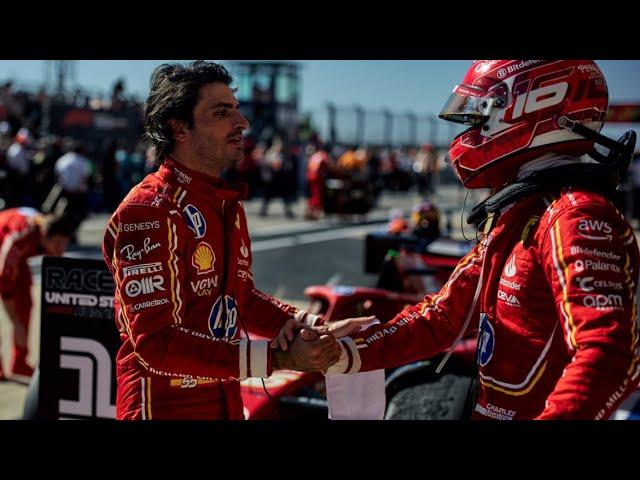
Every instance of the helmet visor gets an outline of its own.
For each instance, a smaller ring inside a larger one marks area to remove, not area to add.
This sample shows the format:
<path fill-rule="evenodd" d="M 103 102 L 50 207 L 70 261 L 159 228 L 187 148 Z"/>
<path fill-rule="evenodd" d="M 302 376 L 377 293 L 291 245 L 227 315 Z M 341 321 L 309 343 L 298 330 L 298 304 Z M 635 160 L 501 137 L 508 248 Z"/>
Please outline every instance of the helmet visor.
<path fill-rule="evenodd" d="M 485 98 L 486 92 L 481 89 L 464 85 L 457 85 L 442 109 L 439 115 L 440 119 L 473 126 L 479 126 L 485 123 L 489 118 L 486 99 Z"/>

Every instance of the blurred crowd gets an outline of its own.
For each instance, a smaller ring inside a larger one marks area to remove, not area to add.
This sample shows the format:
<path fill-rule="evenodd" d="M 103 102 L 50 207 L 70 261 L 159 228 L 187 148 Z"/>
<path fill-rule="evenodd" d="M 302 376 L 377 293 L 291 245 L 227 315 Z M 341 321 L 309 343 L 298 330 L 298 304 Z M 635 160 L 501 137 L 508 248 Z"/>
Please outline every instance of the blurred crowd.
<path fill-rule="evenodd" d="M 18 206 L 34 207 L 45 213 L 65 211 L 75 217 L 78 225 L 92 212 L 112 212 L 131 187 L 156 168 L 154 154 L 141 139 L 134 145 L 117 137 L 106 137 L 99 143 L 51 134 L 47 124 L 46 110 L 53 101 L 78 108 L 111 111 L 127 108 L 143 108 L 139 100 L 125 96 L 123 80 L 115 83 L 110 96 L 90 95 L 77 90 L 72 94 L 48 94 L 43 87 L 35 93 L 15 88 L 10 80 L 0 87 L 0 209 Z M 315 220 L 329 213 L 349 213 L 350 204 L 339 196 L 348 192 L 353 196 L 360 192 L 361 206 L 356 208 L 360 214 L 373 206 L 382 190 L 407 191 L 413 188 L 423 194 L 432 192 L 435 179 L 444 165 L 444 152 L 436 152 L 429 144 L 418 148 L 395 148 L 332 144 L 323 143 L 318 132 L 312 128 L 308 117 L 303 117 L 297 128 L 287 134 L 272 129 L 263 130 L 258 138 L 250 132 L 245 137 L 245 159 L 224 175 L 229 182 L 246 182 L 249 186 L 249 197 L 261 199 L 261 215 L 268 216 L 271 202 L 281 203 L 285 216 L 294 217 L 292 205 L 301 195 L 309 198 L 305 217 Z M 333 197 L 327 196 L 326 185 L 334 185 L 338 193 Z"/>

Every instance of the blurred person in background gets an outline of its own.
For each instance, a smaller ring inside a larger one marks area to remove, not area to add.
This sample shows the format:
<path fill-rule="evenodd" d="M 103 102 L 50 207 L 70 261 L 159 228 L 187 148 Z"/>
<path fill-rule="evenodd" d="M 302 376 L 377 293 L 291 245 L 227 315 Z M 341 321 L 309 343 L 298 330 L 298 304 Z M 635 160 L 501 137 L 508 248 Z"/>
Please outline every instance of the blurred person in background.
<path fill-rule="evenodd" d="M 27 261 L 29 258 L 40 255 L 62 256 L 73 233 L 73 226 L 68 217 L 54 214 L 44 215 L 32 208 L 22 207 L 0 211 L 0 297 L 4 308 L 13 326 L 13 346 L 12 363 L 10 370 L 12 374 L 30 377 L 34 369 L 27 363 L 29 326 L 32 313 L 33 300 L 31 295 L 32 273 Z M 0 380 L 5 378 L 0 361 Z"/>
<path fill-rule="evenodd" d="M 291 208 L 291 182 L 295 180 L 295 171 L 292 158 L 281 137 L 275 136 L 272 143 L 265 153 L 264 160 L 262 167 L 263 193 L 263 200 L 260 212 L 260 216 L 267 216 L 269 203 L 274 198 L 282 198 L 285 214 L 287 218 L 295 218 Z"/>
<path fill-rule="evenodd" d="M 93 167 L 91 162 L 85 155 L 86 149 L 81 142 L 73 140 L 68 140 L 68 147 L 69 151 L 63 155 L 56 161 L 55 168 L 58 183 L 62 190 L 61 195 L 62 201 L 66 204 L 63 210 L 72 220 L 76 230 L 88 214 L 89 206 L 89 191 L 92 179 L 93 171 Z M 76 240 L 74 234 L 73 243 Z"/>
<path fill-rule="evenodd" d="M 25 128 L 21 128 L 17 133 L 13 142 L 7 151 L 6 155 L 7 177 L 6 207 L 15 207 L 19 205 L 30 205 L 30 201 L 32 164 L 32 153 L 29 147 L 31 146 L 33 141 L 31 133 Z"/>
<path fill-rule="evenodd" d="M 307 163 L 306 179 L 309 191 L 309 197 L 307 203 L 307 208 L 305 214 L 306 219 L 316 220 L 322 217 L 324 205 L 324 192 L 326 180 L 331 170 L 330 146 L 324 145 L 310 156 Z"/>

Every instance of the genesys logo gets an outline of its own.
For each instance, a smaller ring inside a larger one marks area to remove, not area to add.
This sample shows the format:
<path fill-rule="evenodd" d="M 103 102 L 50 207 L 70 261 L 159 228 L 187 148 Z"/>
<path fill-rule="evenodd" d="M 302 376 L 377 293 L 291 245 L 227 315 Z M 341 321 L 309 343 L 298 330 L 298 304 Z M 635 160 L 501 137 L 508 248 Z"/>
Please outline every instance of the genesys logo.
<path fill-rule="evenodd" d="M 595 240 L 605 240 L 612 241 L 612 227 L 608 222 L 591 219 L 582 219 L 578 225 L 578 234 L 584 238 Z"/>
<path fill-rule="evenodd" d="M 161 272 L 163 268 L 160 262 L 152 262 L 154 263 L 141 264 L 123 268 L 123 279 L 131 276 L 144 275 Z"/>
<path fill-rule="evenodd" d="M 197 239 L 203 238 L 206 232 L 206 222 L 202 214 L 196 206 L 189 204 L 183 208 L 184 217 L 188 227 L 195 233 Z"/>
<path fill-rule="evenodd" d="M 596 280 L 594 277 L 591 276 L 587 277 L 577 277 L 576 281 L 580 289 L 585 292 L 590 292 L 597 288 L 609 289 L 618 290 L 622 290 L 623 286 L 622 282 L 618 282 L 607 280 Z"/>
<path fill-rule="evenodd" d="M 157 291 L 165 291 L 164 285 L 164 278 L 160 275 L 155 275 L 136 280 L 130 280 L 125 287 L 125 292 L 129 297 L 134 298 L 140 295 L 145 295 L 153 293 Z"/>
<path fill-rule="evenodd" d="M 155 221 L 143 222 L 138 223 L 120 224 L 118 226 L 118 232 L 129 232 L 151 230 L 160 228 L 160 220 Z"/>

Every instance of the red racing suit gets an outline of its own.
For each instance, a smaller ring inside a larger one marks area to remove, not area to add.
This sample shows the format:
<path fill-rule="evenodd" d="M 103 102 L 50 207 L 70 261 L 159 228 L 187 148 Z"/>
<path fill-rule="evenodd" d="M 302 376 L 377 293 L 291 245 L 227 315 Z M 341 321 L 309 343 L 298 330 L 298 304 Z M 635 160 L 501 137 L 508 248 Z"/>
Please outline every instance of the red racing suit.
<path fill-rule="evenodd" d="M 374 326 L 342 341 L 341 360 L 330 368 L 329 373 L 355 372 L 394 367 L 438 354 L 455 344 L 459 337 L 478 328 L 478 347 L 479 389 L 472 418 L 501 419 L 607 419 L 621 402 L 637 385 L 639 376 L 638 335 L 636 296 L 639 264 L 638 246 L 630 225 L 611 203 L 599 194 L 584 190 L 567 188 L 552 195 L 537 194 L 520 201 L 504 210 L 476 247 L 462 259 L 448 281 L 438 293 L 426 296 L 419 304 L 406 307 L 390 323 Z"/>
<path fill-rule="evenodd" d="M 250 239 L 240 191 L 230 188 L 214 177 L 192 171 L 173 161 L 167 159 L 156 173 L 151 174 L 129 192 L 108 223 L 103 242 L 103 255 L 116 283 L 115 307 L 117 323 L 123 343 L 117 355 L 117 391 L 116 414 L 118 419 L 244 419 L 239 381 L 249 377 L 268 377 L 271 373 L 271 358 L 267 340 L 250 341 L 246 334 L 247 330 L 267 338 L 275 337 L 286 320 L 298 312 L 294 307 L 282 303 L 256 289 L 252 278 Z"/>
<path fill-rule="evenodd" d="M 31 292 L 32 276 L 27 260 L 31 257 L 46 253 L 41 245 L 41 236 L 40 229 L 35 220 L 38 212 L 32 208 L 25 207 L 10 209 L 0 212 L 0 295 L 3 300 L 13 298 L 20 294 L 20 298 L 16 305 L 18 319 L 13 319 L 22 324 L 28 336 L 32 304 Z M 26 356 L 26 349 L 18 355 Z"/>

